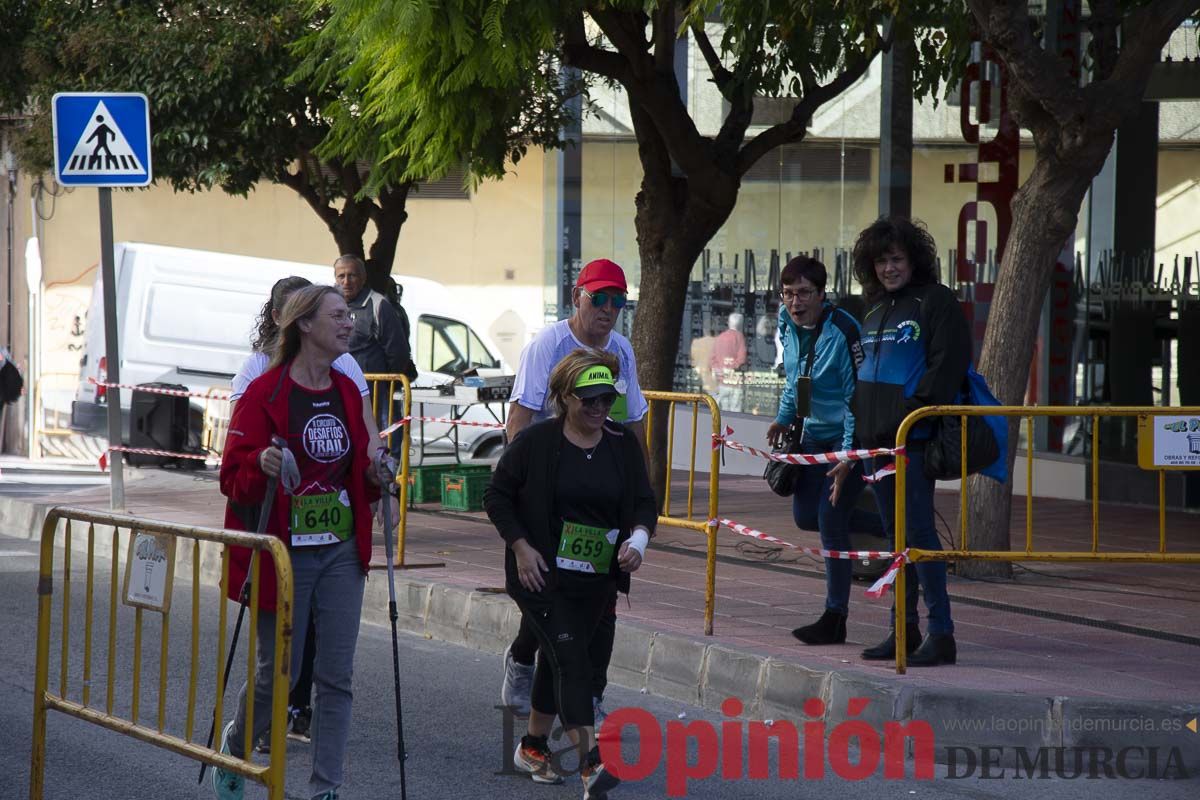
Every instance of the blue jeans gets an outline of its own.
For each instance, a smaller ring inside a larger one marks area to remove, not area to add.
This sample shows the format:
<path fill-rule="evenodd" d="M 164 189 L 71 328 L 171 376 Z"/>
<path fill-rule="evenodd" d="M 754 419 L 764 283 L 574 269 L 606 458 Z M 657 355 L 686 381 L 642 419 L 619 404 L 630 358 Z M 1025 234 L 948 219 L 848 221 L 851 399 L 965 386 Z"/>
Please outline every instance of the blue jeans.
<path fill-rule="evenodd" d="M 290 677 L 294 688 L 300 669 L 310 618 L 314 619 L 317 636 L 313 674 L 315 698 L 312 726 L 313 760 L 307 796 L 314 797 L 341 786 L 351 717 L 353 662 L 361 615 L 365 578 L 354 539 L 334 545 L 291 549 L 294 584 L 292 659 Z M 269 733 L 271 716 L 275 613 L 261 611 L 258 616 L 254 696 L 254 741 Z M 248 689 L 242 686 L 229 743 L 231 755 L 242 758 Z"/>
<path fill-rule="evenodd" d="M 929 561 L 906 565 L 906 592 L 905 609 L 906 623 L 910 637 L 918 624 L 918 582 L 923 590 L 928 613 L 928 633 L 951 634 L 954 630 L 947 587 L 947 564 L 943 561 Z M 919 441 L 909 450 L 906 472 L 906 546 L 930 550 L 941 550 L 942 546 L 935 527 L 934 514 L 934 482 L 927 479 L 923 471 L 924 457 L 924 442 Z M 895 477 L 891 475 L 873 486 L 887 534 L 894 542 L 895 526 Z M 888 458 L 874 459 L 873 469 L 878 469 L 891 462 Z"/>
<path fill-rule="evenodd" d="M 881 527 L 878 516 L 857 510 L 855 506 L 864 488 L 862 461 L 852 462 L 852 471 L 843 484 L 837 505 L 830 503 L 830 489 L 834 481 L 827 475 L 834 465 L 800 466 L 793 496 L 793 517 L 798 528 L 819 531 L 823 549 L 844 551 L 851 550 L 850 530 L 880 533 Z M 847 616 L 853 565 L 850 560 L 825 558 L 825 569 L 827 589 L 826 609 Z M 830 452 L 841 449 L 841 441 L 821 442 L 804 439 L 801 443 L 800 453 Z"/>

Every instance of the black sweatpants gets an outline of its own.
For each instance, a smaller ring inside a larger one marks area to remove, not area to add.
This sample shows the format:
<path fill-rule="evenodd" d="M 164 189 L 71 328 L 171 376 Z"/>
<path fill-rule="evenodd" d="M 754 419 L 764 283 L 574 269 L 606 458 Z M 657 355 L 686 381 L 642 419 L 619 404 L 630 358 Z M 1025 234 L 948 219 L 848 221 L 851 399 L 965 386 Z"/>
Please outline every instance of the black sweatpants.
<path fill-rule="evenodd" d="M 589 656 L 592 669 L 591 689 L 593 697 L 603 697 L 607 684 L 607 673 L 613 649 L 615 636 L 617 593 L 613 592 L 611 602 L 602 615 L 589 645 Z M 522 614 L 519 630 L 510 647 L 510 654 L 515 662 L 525 665 L 533 665 L 539 645 L 537 638 L 525 614 Z"/>
<path fill-rule="evenodd" d="M 615 622 L 616 583 L 606 583 L 581 592 L 549 587 L 541 592 L 509 592 L 523 612 L 523 629 L 527 625 L 537 645 L 538 656 L 531 695 L 531 707 L 539 712 L 559 716 L 566 727 L 593 726 L 593 642 L 601 637 L 602 619 L 611 615 Z M 604 670 L 611 655 L 613 637 L 609 632 Z"/>

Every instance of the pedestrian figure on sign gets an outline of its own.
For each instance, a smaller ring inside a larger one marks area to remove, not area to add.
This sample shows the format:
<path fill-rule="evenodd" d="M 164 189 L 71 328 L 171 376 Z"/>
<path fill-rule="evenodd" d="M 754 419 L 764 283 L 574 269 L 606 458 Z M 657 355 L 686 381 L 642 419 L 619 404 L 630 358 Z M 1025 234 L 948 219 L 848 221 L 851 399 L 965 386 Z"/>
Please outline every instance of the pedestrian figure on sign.
<path fill-rule="evenodd" d="M 105 124 L 103 115 L 97 115 L 96 120 L 100 124 L 85 142 L 90 142 L 95 138 L 97 142 L 89 163 L 89 168 L 95 168 L 100 166 L 101 150 L 105 153 L 104 168 L 115 168 L 119 166 L 116 157 L 111 151 L 108 145 L 108 139 L 115 136 L 114 131 Z"/>

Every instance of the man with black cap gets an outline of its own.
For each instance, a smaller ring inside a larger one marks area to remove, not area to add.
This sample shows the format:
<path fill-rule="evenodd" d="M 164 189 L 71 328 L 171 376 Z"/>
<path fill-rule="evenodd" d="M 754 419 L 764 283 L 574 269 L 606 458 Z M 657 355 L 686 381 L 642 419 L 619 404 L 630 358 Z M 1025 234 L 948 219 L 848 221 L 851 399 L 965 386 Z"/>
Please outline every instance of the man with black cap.
<path fill-rule="evenodd" d="M 554 415 L 548 389 L 550 372 L 565 356 L 581 347 L 611 352 L 618 358 L 620 366 L 618 389 L 620 396 L 608 414 L 612 419 L 623 422 L 631 428 L 645 449 L 644 418 L 649 408 L 638 383 L 636 363 L 632 346 L 627 338 L 613 330 L 620 312 L 627 302 L 627 282 L 622 268 L 611 260 L 597 259 L 588 263 L 579 274 L 572 295 L 573 315 L 543 328 L 522 351 L 509 407 L 506 430 L 509 442 L 530 425 Z M 533 632 L 523 620 L 520 632 L 504 655 L 505 674 L 501 695 L 502 702 L 523 714 L 528 713 L 537 642 Z M 600 704 L 606 684 L 607 668 L 611 657 L 616 618 L 615 604 L 605 613 L 591 644 L 593 671 L 593 691 L 597 727 L 603 721 L 604 711 Z"/>

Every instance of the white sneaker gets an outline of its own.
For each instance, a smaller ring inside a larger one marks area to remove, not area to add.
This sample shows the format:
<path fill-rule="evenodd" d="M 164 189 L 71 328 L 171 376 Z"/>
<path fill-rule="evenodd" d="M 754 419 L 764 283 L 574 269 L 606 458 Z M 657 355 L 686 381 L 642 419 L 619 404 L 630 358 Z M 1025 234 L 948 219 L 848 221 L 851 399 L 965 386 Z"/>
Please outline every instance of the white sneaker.
<path fill-rule="evenodd" d="M 218 767 L 213 767 L 211 773 L 211 783 L 217 800 L 243 800 L 245 779 L 239 774 L 232 772 L 228 772 Z M 229 740 L 234 723 L 231 719 L 223 728 L 219 752 L 230 755 Z"/>
<path fill-rule="evenodd" d="M 528 717 L 530 711 L 530 699 L 535 665 L 521 665 L 511 658 L 511 646 L 504 651 L 504 675 L 501 692 L 501 701 L 503 705 L 513 707 L 515 715 Z"/>
<path fill-rule="evenodd" d="M 530 775 L 534 783 L 543 784 L 561 784 L 564 778 L 553 769 L 552 756 L 544 739 L 536 742 L 526 735 L 518 744 L 514 754 L 513 763 L 517 771 Z"/>

